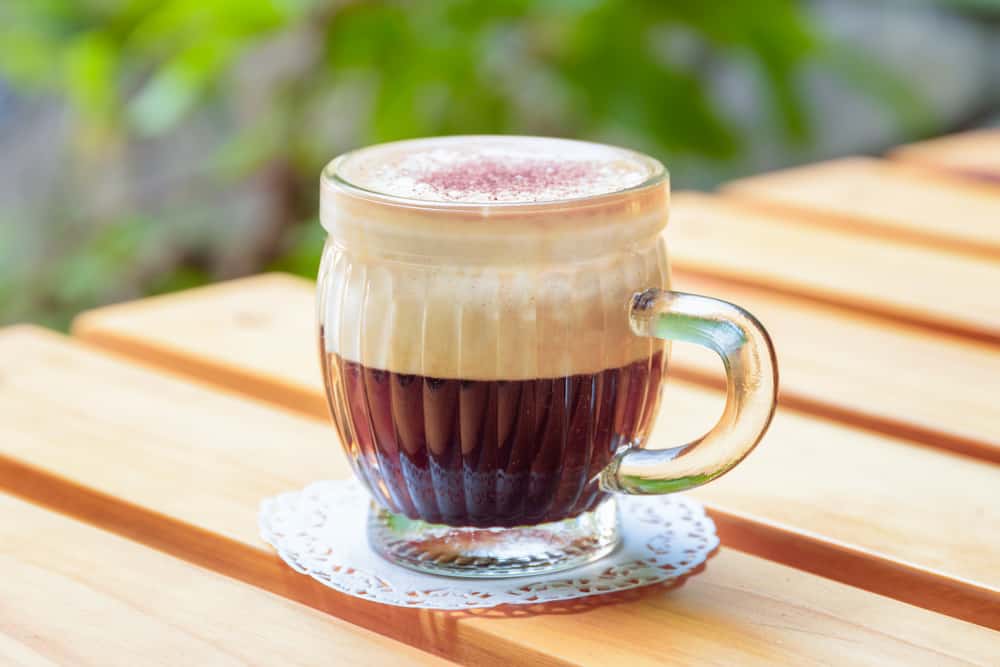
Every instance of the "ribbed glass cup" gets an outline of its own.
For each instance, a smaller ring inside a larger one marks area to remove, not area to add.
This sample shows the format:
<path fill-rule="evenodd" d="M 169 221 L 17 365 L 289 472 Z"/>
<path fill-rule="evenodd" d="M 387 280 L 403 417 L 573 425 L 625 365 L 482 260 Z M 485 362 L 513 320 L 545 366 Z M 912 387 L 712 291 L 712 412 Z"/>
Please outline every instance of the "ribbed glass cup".
<path fill-rule="evenodd" d="M 318 279 L 320 343 L 324 379 L 334 424 L 355 473 L 374 496 L 368 536 L 377 552 L 406 567 L 455 576 L 512 576 L 569 568 L 598 558 L 614 548 L 619 537 L 611 491 L 656 492 L 637 483 L 624 455 L 642 448 L 657 414 L 671 336 L 650 331 L 638 336 L 629 314 L 638 291 L 671 296 L 666 246 L 661 233 L 667 221 L 669 188 L 666 170 L 652 158 L 622 151 L 648 169 L 648 177 L 639 185 L 614 193 L 549 202 L 473 204 L 406 199 L 368 190 L 346 180 L 342 172 L 352 153 L 333 161 L 322 174 L 321 219 L 329 234 Z M 424 141 L 443 143 L 484 139 L 459 137 Z M 608 477 L 624 466 L 629 477 Z M 694 447 L 674 450 L 673 458 Z"/>

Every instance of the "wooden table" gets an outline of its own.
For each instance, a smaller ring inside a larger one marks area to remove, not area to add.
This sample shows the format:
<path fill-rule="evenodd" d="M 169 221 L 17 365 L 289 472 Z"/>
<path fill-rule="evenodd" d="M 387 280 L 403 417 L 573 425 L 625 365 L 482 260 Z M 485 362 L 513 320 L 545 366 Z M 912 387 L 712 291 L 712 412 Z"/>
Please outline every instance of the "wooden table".
<path fill-rule="evenodd" d="M 852 159 L 766 175 L 728 185 L 717 194 L 678 193 L 668 231 L 678 289 L 714 294 L 744 304 L 770 326 L 784 375 L 779 410 L 765 442 L 737 471 L 691 494 L 707 504 L 724 544 L 705 569 L 676 588 L 653 588 L 571 604 L 453 613 L 386 607 L 334 592 L 284 566 L 257 534 L 255 513 L 260 498 L 349 473 L 327 418 L 315 353 L 313 286 L 306 280 L 271 274 L 91 311 L 76 318 L 74 339 L 27 325 L 0 330 L 0 506 L 0 553 L 7 576 L 0 580 L 0 664 L 401 664 L 450 661 L 482 665 L 667 664 L 1000 664 L 1000 164 L 983 156 L 982 135 L 902 148 L 886 160 Z M 677 345 L 655 447 L 698 434 L 721 410 L 719 363 L 696 349 Z"/>

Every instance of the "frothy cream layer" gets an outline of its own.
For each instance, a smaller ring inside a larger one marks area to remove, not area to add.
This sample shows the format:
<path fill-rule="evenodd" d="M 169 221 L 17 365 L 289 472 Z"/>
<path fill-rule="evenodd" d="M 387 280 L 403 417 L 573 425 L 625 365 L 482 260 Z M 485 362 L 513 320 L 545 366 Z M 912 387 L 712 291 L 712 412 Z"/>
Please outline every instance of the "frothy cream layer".
<path fill-rule="evenodd" d="M 625 310 L 632 293 L 651 287 L 669 288 L 666 248 L 660 234 L 667 220 L 668 186 L 658 162 L 637 156 L 635 165 L 647 161 L 643 187 L 545 203 L 414 202 L 357 190 L 357 175 L 340 169 L 358 159 L 374 171 L 378 163 L 372 155 L 396 155 L 391 144 L 361 151 L 331 164 L 324 175 L 320 219 L 331 234 L 320 273 L 320 315 L 326 351 L 373 368 L 440 378 L 516 380 L 594 373 L 643 359 L 665 347 L 664 343 L 632 335 Z M 611 161 L 629 152 L 585 143 L 594 157 L 604 150 Z M 455 149 L 457 138 L 400 143 L 420 143 L 432 153 L 436 142 Z"/>
<path fill-rule="evenodd" d="M 549 138 L 502 136 L 480 136 L 476 137 L 453 137 L 399 142 L 372 147 L 348 155 L 339 166 L 338 171 L 344 180 L 361 188 L 397 197 L 426 201 L 474 203 L 533 203 L 573 199 L 622 191 L 640 184 L 650 177 L 654 168 L 646 158 L 631 151 L 594 143 Z"/>
<path fill-rule="evenodd" d="M 440 378 L 518 380 L 593 373 L 626 365 L 664 348 L 663 342 L 633 335 L 629 328 L 626 307 L 633 293 L 649 287 L 670 287 L 665 247 L 660 239 L 641 251 L 618 253 L 578 265 L 510 269 L 493 266 L 436 266 L 358 257 L 329 245 L 321 274 L 320 312 L 326 351 L 373 368 Z"/>

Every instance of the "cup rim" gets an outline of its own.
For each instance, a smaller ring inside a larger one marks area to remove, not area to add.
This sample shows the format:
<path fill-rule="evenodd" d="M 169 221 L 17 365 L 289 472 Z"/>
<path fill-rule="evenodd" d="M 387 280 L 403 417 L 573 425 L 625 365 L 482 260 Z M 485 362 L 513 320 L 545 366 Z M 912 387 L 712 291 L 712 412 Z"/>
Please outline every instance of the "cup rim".
<path fill-rule="evenodd" d="M 669 171 L 659 160 L 638 151 L 608 144 L 575 139 L 526 135 L 485 134 L 481 135 L 452 135 L 411 139 L 369 145 L 340 154 L 328 163 L 321 172 L 321 186 L 340 194 L 379 204 L 397 207 L 466 214 L 473 213 L 486 214 L 490 212 L 528 213 L 599 205 L 620 198 L 626 198 L 669 183 Z M 550 140 L 593 145 L 616 150 L 628 155 L 637 161 L 649 167 L 649 176 L 639 183 L 622 189 L 594 194 L 539 201 L 512 201 L 468 202 L 414 198 L 390 194 L 352 183 L 339 172 L 343 164 L 358 153 L 372 148 L 432 141 L 442 139 L 450 141 L 504 139 Z"/>

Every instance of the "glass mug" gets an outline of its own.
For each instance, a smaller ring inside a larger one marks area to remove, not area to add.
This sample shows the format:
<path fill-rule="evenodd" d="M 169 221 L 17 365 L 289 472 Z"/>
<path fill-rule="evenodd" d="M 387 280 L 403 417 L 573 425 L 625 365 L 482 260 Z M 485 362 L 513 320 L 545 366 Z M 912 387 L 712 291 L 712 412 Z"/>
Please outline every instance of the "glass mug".
<path fill-rule="evenodd" d="M 770 423 L 776 399 L 777 369 L 769 335 L 754 317 L 737 306 L 714 298 L 671 291 L 664 228 L 668 218 L 669 182 L 665 167 L 650 157 L 605 145 L 557 139 L 494 136 L 437 138 L 383 144 L 342 155 L 326 166 L 321 179 L 321 222 L 329 233 L 318 277 L 318 305 L 323 373 L 331 415 L 355 474 L 374 496 L 367 532 L 373 549 L 392 562 L 420 571 L 463 577 L 500 577 L 550 572 L 587 563 L 611 552 L 620 540 L 614 494 L 660 494 L 682 491 L 713 480 L 734 467 L 755 447 Z M 643 449 L 656 417 L 672 339 L 713 348 L 724 361 L 728 384 L 727 403 L 720 421 L 701 439 L 668 450 Z"/>

